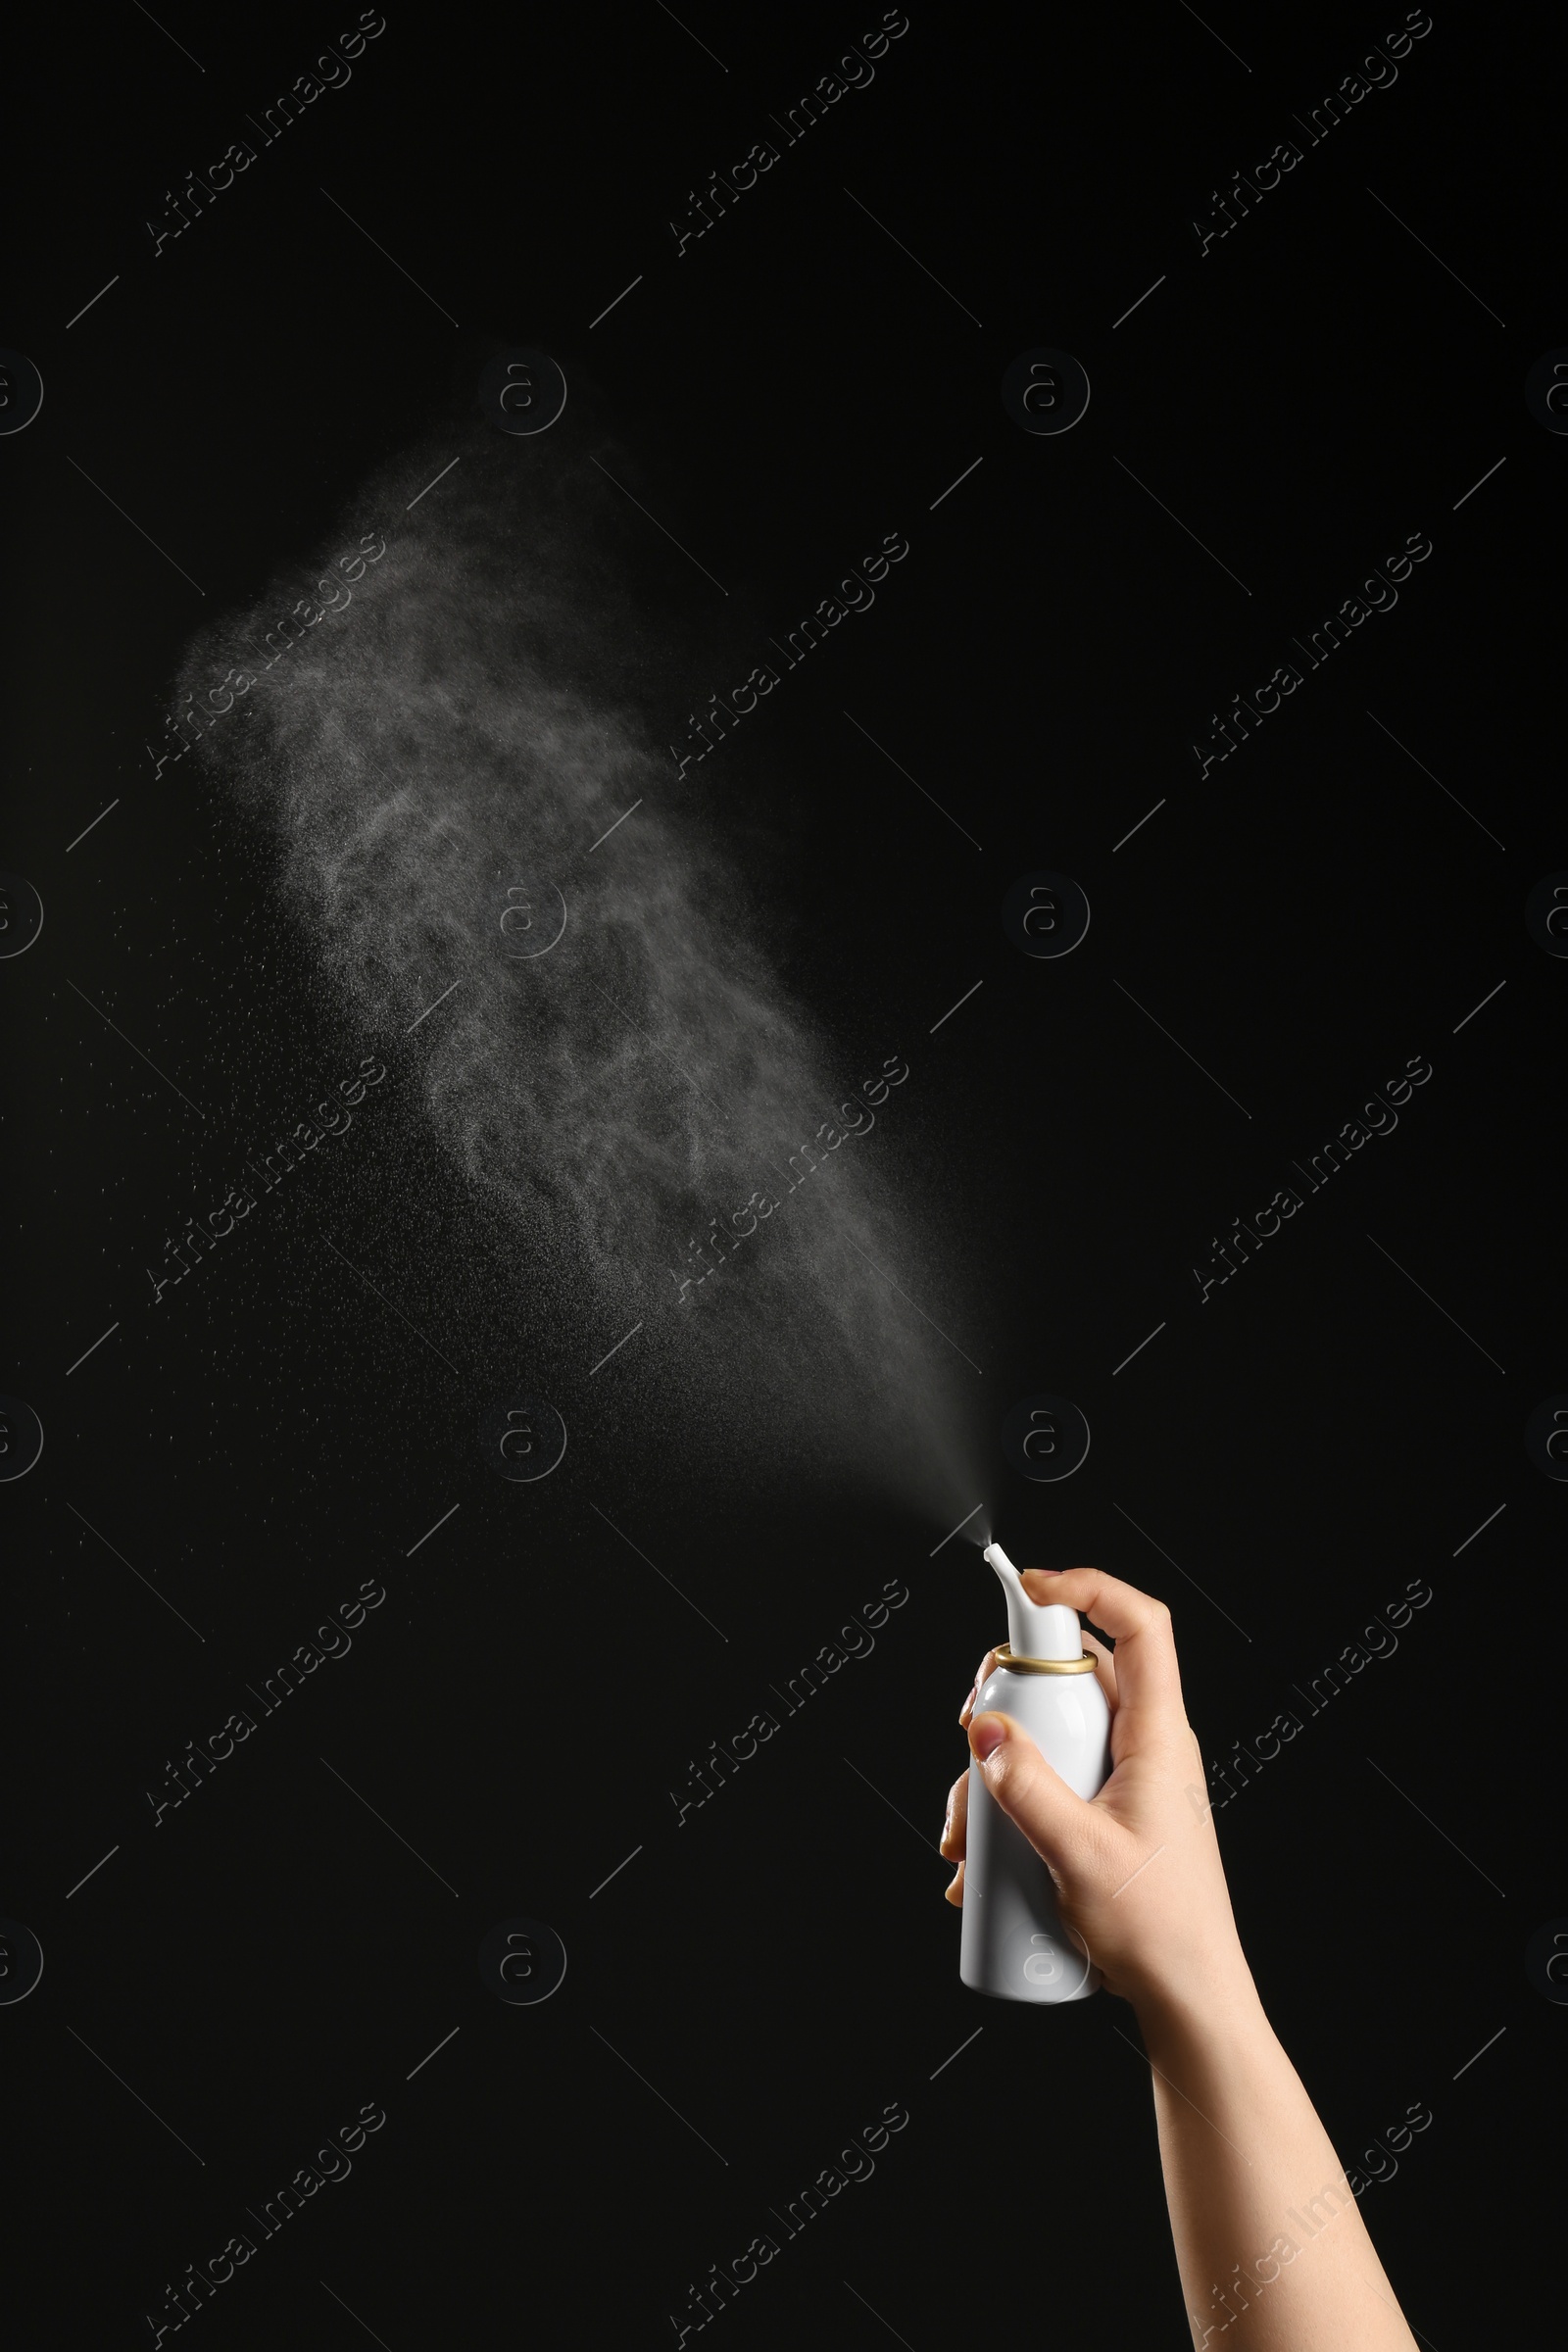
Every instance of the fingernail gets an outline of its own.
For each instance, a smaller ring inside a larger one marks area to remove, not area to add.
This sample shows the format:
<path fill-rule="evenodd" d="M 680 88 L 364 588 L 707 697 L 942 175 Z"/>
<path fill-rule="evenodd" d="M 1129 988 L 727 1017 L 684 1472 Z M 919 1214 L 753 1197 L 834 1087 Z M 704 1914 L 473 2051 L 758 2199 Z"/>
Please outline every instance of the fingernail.
<path fill-rule="evenodd" d="M 961 1907 L 964 1866 L 960 1864 L 953 1880 L 945 1890 L 945 1899 L 956 1907 Z"/>
<path fill-rule="evenodd" d="M 998 1714 L 988 1713 L 980 1716 L 970 1725 L 970 1743 L 973 1754 L 985 1765 L 995 1757 L 1006 1740 L 1007 1732 L 1004 1720 Z"/>
<path fill-rule="evenodd" d="M 961 1709 L 958 1719 L 960 1727 L 966 1726 L 973 1709 L 978 1694 L 979 1681 L 978 1676 Z"/>

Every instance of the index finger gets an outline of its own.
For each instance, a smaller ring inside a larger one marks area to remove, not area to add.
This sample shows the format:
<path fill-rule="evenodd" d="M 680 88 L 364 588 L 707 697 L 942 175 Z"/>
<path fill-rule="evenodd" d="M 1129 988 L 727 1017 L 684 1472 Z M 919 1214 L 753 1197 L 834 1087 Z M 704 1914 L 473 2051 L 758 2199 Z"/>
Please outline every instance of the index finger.
<path fill-rule="evenodd" d="M 997 1659 L 995 1647 L 985 1653 L 958 1719 L 960 1727 L 966 1728 L 980 1690 L 996 1667 Z"/>
<path fill-rule="evenodd" d="M 1128 1729 L 1140 1724 L 1150 1729 L 1185 1731 L 1186 1718 L 1169 1609 L 1163 1602 L 1097 1569 L 1081 1567 L 1059 1572 L 1029 1570 L 1022 1579 L 1031 1600 L 1061 1603 L 1092 1616 L 1115 1641 L 1114 1661 L 1118 1713 L 1128 1718 Z"/>

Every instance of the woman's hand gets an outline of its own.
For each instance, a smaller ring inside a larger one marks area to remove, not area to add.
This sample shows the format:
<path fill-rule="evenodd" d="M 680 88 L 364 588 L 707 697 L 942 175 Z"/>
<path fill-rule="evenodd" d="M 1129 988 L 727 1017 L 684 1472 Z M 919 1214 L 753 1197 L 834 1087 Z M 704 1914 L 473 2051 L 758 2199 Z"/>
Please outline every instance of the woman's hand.
<path fill-rule="evenodd" d="M 1168 1608 L 1093 1568 L 1024 1576 L 1030 1598 L 1089 1612 L 1115 1640 L 1114 1656 L 1086 1633 L 1111 1712 L 1112 1776 L 1090 1802 L 1069 1789 L 1018 1724 L 1003 1711 L 973 1711 L 997 1657 L 988 1651 L 959 1719 L 990 1792 L 1049 1864 L 1064 1925 L 1083 1942 L 1109 1989 L 1133 2002 L 1148 2056 L 1173 2238 L 1196 2346 L 1208 2347 L 1223 2333 L 1239 2352 L 1314 2352 L 1353 2345 L 1357 2352 L 1418 2352 L 1372 2246 L 1354 2193 L 1309 2098 L 1268 2024 L 1240 1946 L 1209 1808 L 1199 1742 L 1186 1718 Z M 968 1773 L 953 1787 L 941 1851 L 960 1865 L 947 1897 L 961 1904 Z"/>
<path fill-rule="evenodd" d="M 997 1664 L 989 1650 L 959 1718 L 991 1794 L 1046 1860 L 1055 1884 L 1063 1924 L 1082 1939 L 1109 1989 L 1139 2006 L 1256 1996 L 1239 1941 L 1213 1825 L 1200 1750 L 1185 1713 L 1169 1610 L 1163 1603 L 1091 1567 L 1061 1572 L 1029 1571 L 1022 1580 L 1031 1598 L 1086 1611 L 1115 1639 L 1114 1655 L 1086 1631 L 1084 1639 L 1111 1711 L 1112 1775 L 1095 1799 L 1086 1801 L 1069 1789 L 1015 1720 L 1002 1711 L 972 1712 L 980 1690 Z M 946 1899 L 961 1905 L 969 1775 L 953 1784 L 941 1852 L 959 1865 Z"/>

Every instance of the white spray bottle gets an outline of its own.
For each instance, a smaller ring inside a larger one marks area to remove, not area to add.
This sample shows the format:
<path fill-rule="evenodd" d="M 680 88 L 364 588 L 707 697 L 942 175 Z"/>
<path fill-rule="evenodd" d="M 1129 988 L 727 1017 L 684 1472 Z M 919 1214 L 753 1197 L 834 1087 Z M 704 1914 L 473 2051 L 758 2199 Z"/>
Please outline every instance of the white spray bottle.
<path fill-rule="evenodd" d="M 960 1954 L 960 1981 L 975 1991 L 1025 2002 L 1054 2004 L 1087 1997 L 1101 1987 L 1101 1973 L 1062 1925 L 1048 1865 L 991 1795 L 978 1761 L 970 1762 Z M 1095 1672 L 1095 1657 L 1084 1651 L 1077 1613 L 1067 1605 L 1035 1603 L 1024 1592 L 1019 1573 L 999 1544 L 991 1543 L 983 1555 L 1006 1589 L 1009 1640 L 997 1650 L 997 1666 L 977 1693 L 974 1711 L 1004 1710 L 1022 1727 L 1064 1782 L 1086 1800 L 1096 1795 L 1110 1774 L 1109 1707 Z"/>

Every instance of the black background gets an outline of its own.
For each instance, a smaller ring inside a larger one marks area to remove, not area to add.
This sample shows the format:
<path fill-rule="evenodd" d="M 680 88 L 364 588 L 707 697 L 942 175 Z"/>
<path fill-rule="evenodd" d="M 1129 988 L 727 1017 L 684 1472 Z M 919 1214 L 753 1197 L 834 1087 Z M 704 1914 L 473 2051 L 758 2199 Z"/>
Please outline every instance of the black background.
<path fill-rule="evenodd" d="M 1131 14 L 916 11 L 876 71 L 678 260 L 668 226 L 878 16 L 397 11 L 332 92 L 155 260 L 146 226 L 339 29 L 319 13 L 44 19 L 8 105 L 9 343 L 43 371 L 42 414 L 0 451 L 9 554 L 5 863 L 43 895 L 43 936 L 0 974 L 10 1056 L 6 1387 L 42 1416 L 43 1458 L 6 1496 L 7 1838 L 0 1905 L 45 1947 L 39 1989 L 1 2018 L 29 2343 L 122 2342 L 367 2100 L 388 2123 L 192 2325 L 215 2345 L 671 2338 L 668 2316 L 892 2100 L 911 2119 L 877 2163 L 716 2321 L 726 2339 L 931 2346 L 988 2319 L 1091 2341 L 1184 2341 L 1144 2064 L 1131 2015 L 1109 1996 L 1050 2016 L 967 1996 L 934 1842 L 964 1744 L 953 1719 L 999 1612 L 989 1577 L 919 1516 L 803 1483 L 763 1513 L 682 1423 L 599 1440 L 586 1389 L 559 1396 L 574 1444 L 548 1485 L 505 1487 L 452 1438 L 451 1374 L 318 1244 L 318 1209 L 373 1274 L 464 1213 L 434 1146 L 417 1202 L 387 1195 L 371 1116 L 314 1202 L 288 1199 L 155 1311 L 144 1268 L 283 1116 L 373 1048 L 404 1068 L 419 1044 L 344 1032 L 221 796 L 148 753 L 191 629 L 333 545 L 368 470 L 472 435 L 478 369 L 507 344 L 548 348 L 638 466 L 638 495 L 729 596 L 649 530 L 647 562 L 695 647 L 662 736 L 894 529 L 909 558 L 709 768 L 711 820 L 740 864 L 764 841 L 790 938 L 785 974 L 855 1055 L 907 1055 L 906 1115 L 877 1139 L 944 1199 L 940 1319 L 981 1367 L 988 1428 L 1031 1390 L 1073 1397 L 1095 1440 L 1069 1484 L 1029 1488 L 993 1452 L 988 1502 L 1017 1558 L 1100 1564 L 1172 1602 L 1191 1714 L 1211 1757 L 1252 1738 L 1413 1577 L 1435 1597 L 1220 1823 L 1238 1917 L 1269 2012 L 1347 2161 L 1420 2099 L 1435 2121 L 1362 2208 L 1413 2325 L 1443 2352 L 1530 2304 L 1550 2175 L 1523 2153 L 1535 2087 L 1560 2078 L 1563 2015 L 1530 1987 L 1525 1941 L 1567 1906 L 1546 1737 L 1562 1625 L 1551 1566 L 1563 1499 L 1523 1451 L 1529 1408 L 1565 1387 L 1556 1236 L 1563 969 L 1526 935 L 1525 895 L 1567 859 L 1545 697 L 1559 664 L 1564 442 L 1527 414 L 1526 369 L 1567 337 L 1554 264 L 1561 47 L 1539 15 L 1441 8 L 1399 70 L 1205 257 L 1191 227 L 1403 14 L 1169 9 Z M 335 1663 L 156 1831 L 144 1792 L 367 1578 L 389 1595 Z M 1400 1120 L 1206 1304 L 1190 1269 L 1414 1054 L 1435 1067 Z M 678 1829 L 668 1791 L 891 1577 L 911 1593 L 864 1658 Z M 1432 557 L 1238 755 L 1200 779 L 1190 743 L 1417 531 Z M 999 920 L 1006 886 L 1039 866 L 1075 876 L 1094 907 L 1084 946 L 1059 964 L 1019 956 Z M 1026 437 L 1002 410 L 1002 370 L 1036 344 L 1073 352 L 1094 395 L 1070 435 Z M 518 1914 L 557 1930 L 569 1969 L 546 2005 L 505 2008 L 479 1983 L 479 1941 Z M 628 1639 L 597 1642 L 593 1583 L 612 1577 Z M 848 708 L 956 822 L 846 723 Z M 465 1372 L 464 1430 L 497 1385 Z M 634 1560 L 596 1504 L 690 1599 Z M 430 1282 L 407 1312 L 440 1338 Z"/>

